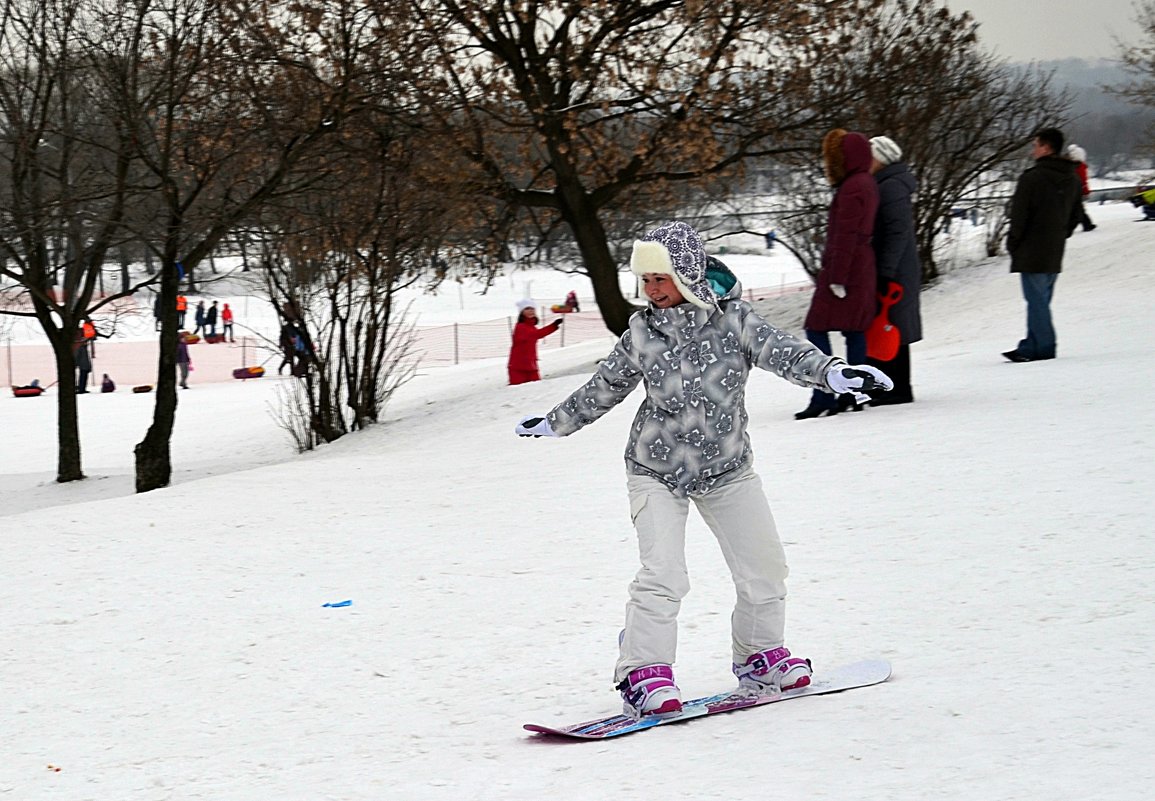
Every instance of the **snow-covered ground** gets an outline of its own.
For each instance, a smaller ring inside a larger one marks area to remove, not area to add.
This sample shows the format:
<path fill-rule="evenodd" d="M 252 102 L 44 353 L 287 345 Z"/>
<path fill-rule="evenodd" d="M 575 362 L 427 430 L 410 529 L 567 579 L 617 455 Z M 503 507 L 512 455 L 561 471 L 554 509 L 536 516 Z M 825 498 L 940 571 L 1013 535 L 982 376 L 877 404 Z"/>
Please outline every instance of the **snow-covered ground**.
<path fill-rule="evenodd" d="M 636 400 L 566 440 L 519 439 L 511 431 L 519 415 L 546 410 L 582 382 L 608 347 L 596 342 L 550 352 L 541 383 L 505 387 L 501 358 L 425 371 L 398 393 L 383 425 L 299 457 L 265 410 L 282 379 L 201 386 L 180 396 L 171 489 L 132 495 L 132 448 L 147 428 L 152 396 L 88 395 L 81 407 L 87 481 L 55 486 L 54 399 L 0 399 L 0 798 L 27 801 L 502 799 L 948 799 L 1143 799 L 1155 784 L 1154 549 L 1149 531 L 1155 437 L 1152 305 L 1155 228 L 1126 203 L 1092 208 L 1098 230 L 1073 236 L 1054 302 L 1060 358 L 1016 366 L 1000 359 L 1022 334 L 1025 305 L 1003 258 L 957 272 L 924 295 L 926 341 L 914 347 L 916 404 L 800 422 L 791 418 L 808 394 L 765 373 L 753 377 L 748 396 L 754 450 L 792 563 L 788 645 L 823 668 L 872 655 L 893 661 L 894 677 L 879 687 L 737 713 L 602 743 L 557 743 L 526 734 L 522 722 L 567 723 L 614 712 L 619 702 L 609 685 L 626 592 L 637 562 L 620 459 Z M 728 628 L 733 589 L 717 545 L 694 516 L 687 541 L 694 589 L 683 605 L 678 677 L 687 697 L 730 686 Z M 789 295 L 764 307 L 771 320 L 796 328 L 806 298 Z"/>

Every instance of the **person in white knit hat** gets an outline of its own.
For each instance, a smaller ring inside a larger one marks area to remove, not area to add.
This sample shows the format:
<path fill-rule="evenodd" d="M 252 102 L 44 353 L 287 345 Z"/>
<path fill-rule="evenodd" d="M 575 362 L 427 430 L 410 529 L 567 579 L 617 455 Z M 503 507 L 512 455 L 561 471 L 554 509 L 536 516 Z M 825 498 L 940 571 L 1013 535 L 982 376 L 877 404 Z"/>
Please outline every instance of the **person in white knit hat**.
<path fill-rule="evenodd" d="M 744 400 L 747 380 L 753 367 L 767 370 L 794 384 L 836 395 L 890 386 L 889 378 L 873 367 L 854 367 L 762 319 L 742 297 L 742 286 L 724 264 L 706 255 L 700 235 L 686 223 L 668 222 L 635 241 L 630 269 L 641 277 L 650 306 L 631 315 L 628 329 L 589 380 L 548 413 L 523 417 L 514 430 L 521 437 L 566 437 L 601 418 L 643 383 L 646 395 L 631 424 L 625 456 L 631 517 L 637 534 L 641 567 L 630 587 L 614 680 L 628 716 L 677 715 L 683 707 L 673 673 L 680 602 L 689 590 L 684 531 L 692 502 L 717 537 L 737 589 L 729 660 L 741 686 L 755 693 L 785 691 L 810 684 L 810 663 L 791 654 L 784 644 L 787 562 L 753 459 Z"/>
<path fill-rule="evenodd" d="M 902 150 L 894 140 L 883 135 L 871 138 L 872 164 L 870 170 L 879 189 L 879 207 L 875 218 L 872 244 L 875 255 L 878 292 L 887 301 L 887 320 L 897 330 L 899 346 L 892 358 L 886 359 L 868 353 L 867 363 L 884 371 L 895 382 L 894 391 L 872 394 L 870 406 L 902 404 L 914 402 L 911 382 L 910 345 L 923 339 L 920 308 L 921 266 L 919 259 L 912 199 L 917 190 L 917 181 L 908 166 L 902 159 Z M 871 344 L 868 336 L 868 352 Z"/>
<path fill-rule="evenodd" d="M 1080 180 L 1082 194 L 1079 200 L 1079 207 L 1080 223 L 1084 232 L 1088 232 L 1093 230 L 1097 227 L 1090 218 L 1085 207 L 1085 199 L 1090 193 L 1088 177 L 1088 168 L 1086 162 L 1087 157 L 1085 149 L 1072 142 L 1065 150 L 1065 157 L 1076 164 L 1076 172 Z"/>
<path fill-rule="evenodd" d="M 512 343 L 507 368 L 510 385 L 516 385 L 540 380 L 537 341 L 557 331 L 562 323 L 561 317 L 548 325 L 539 328 L 537 324 L 536 302 L 530 299 L 523 299 L 516 303 L 518 314 L 512 337 Z"/>

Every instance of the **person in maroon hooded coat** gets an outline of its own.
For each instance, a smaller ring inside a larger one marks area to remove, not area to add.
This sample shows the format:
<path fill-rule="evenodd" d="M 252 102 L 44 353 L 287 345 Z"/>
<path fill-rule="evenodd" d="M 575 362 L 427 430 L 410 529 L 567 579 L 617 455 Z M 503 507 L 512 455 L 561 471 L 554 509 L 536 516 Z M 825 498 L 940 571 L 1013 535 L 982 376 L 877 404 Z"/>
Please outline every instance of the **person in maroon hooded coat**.
<path fill-rule="evenodd" d="M 871 241 L 879 199 L 877 184 L 869 172 L 872 162 L 871 147 L 867 138 L 858 133 L 835 128 L 824 137 L 822 148 L 827 181 L 837 189 L 828 214 L 827 234 L 814 294 L 804 325 L 808 339 L 827 355 L 833 355 L 829 332 L 840 331 L 845 338 L 848 364 L 860 364 L 866 360 L 866 333 L 876 312 L 876 270 Z M 807 419 L 836 414 L 840 411 L 861 408 L 851 395 L 836 397 L 815 390 L 807 408 L 795 414 L 795 419 Z"/>

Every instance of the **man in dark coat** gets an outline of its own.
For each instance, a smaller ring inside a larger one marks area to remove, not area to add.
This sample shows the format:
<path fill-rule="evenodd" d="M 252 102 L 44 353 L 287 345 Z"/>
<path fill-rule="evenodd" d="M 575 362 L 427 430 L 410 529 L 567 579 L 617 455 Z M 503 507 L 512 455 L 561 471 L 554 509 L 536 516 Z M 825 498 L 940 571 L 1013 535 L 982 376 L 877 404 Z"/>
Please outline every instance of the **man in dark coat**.
<path fill-rule="evenodd" d="M 910 345 L 922 339 L 920 306 L 921 268 L 918 254 L 912 198 L 917 189 L 917 181 L 903 160 L 901 148 L 890 137 L 876 136 L 870 140 L 872 155 L 871 171 L 878 186 L 880 201 L 874 227 L 873 243 L 878 279 L 878 292 L 886 296 L 892 292 L 891 284 L 897 284 L 901 291 L 901 298 L 888 309 L 888 321 L 897 329 L 901 343 L 897 354 L 889 362 L 868 358 L 867 362 L 884 371 L 894 382 L 894 390 L 872 394 L 871 406 L 909 403 L 913 401 L 910 361 Z"/>
<path fill-rule="evenodd" d="M 200 333 L 205 328 L 205 307 L 203 301 L 199 301 L 196 308 L 194 318 L 196 326 L 193 333 L 195 335 Z"/>
<path fill-rule="evenodd" d="M 834 128 L 823 139 L 823 155 L 827 181 L 837 189 L 828 214 L 827 234 L 815 290 L 804 325 L 808 339 L 827 355 L 833 355 L 829 332 L 842 331 L 846 341 L 848 364 L 861 364 L 866 358 L 865 332 L 875 316 L 877 282 L 871 240 L 878 203 L 878 188 L 869 173 L 872 158 L 869 141 L 861 134 Z M 851 406 L 858 408 L 850 395 L 838 398 L 816 389 L 807 408 L 795 414 L 795 419 L 807 419 L 835 414 Z"/>
<path fill-rule="evenodd" d="M 213 301 L 211 306 L 206 312 L 204 322 L 204 326 L 207 337 L 216 336 L 216 325 L 218 317 L 218 301 Z"/>
<path fill-rule="evenodd" d="M 1051 318 L 1050 304 L 1055 284 L 1061 269 L 1066 240 L 1079 224 L 1079 203 L 1081 188 L 1074 163 L 1062 157 L 1064 136 L 1056 127 L 1039 130 L 1034 139 L 1032 154 L 1036 163 L 1020 176 L 1011 203 L 1007 247 L 1011 257 L 1011 273 L 1020 273 L 1023 294 L 1027 304 L 1027 334 L 1015 349 L 1002 353 L 1011 362 L 1027 362 L 1055 358 L 1057 341 Z"/>

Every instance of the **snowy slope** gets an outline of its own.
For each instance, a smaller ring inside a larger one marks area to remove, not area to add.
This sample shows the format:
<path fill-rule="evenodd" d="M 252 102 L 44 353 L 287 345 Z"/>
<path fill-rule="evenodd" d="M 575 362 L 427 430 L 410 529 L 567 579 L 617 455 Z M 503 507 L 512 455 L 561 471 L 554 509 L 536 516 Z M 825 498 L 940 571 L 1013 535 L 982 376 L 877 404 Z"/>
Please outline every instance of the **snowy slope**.
<path fill-rule="evenodd" d="M 182 395 L 176 440 L 177 482 L 167 490 L 131 495 L 132 448 L 148 424 L 129 393 L 94 398 L 84 411 L 86 483 L 54 486 L 53 403 L 0 398 L 0 607 L 0 798 L 40 801 L 491 799 L 728 799 L 755 796 L 816 799 L 1141 799 L 1155 782 L 1155 674 L 1151 662 L 1155 555 L 1149 531 L 1154 426 L 1150 258 L 1155 233 L 1129 205 L 1094 208 L 1098 230 L 1073 236 L 1055 302 L 1060 359 L 1015 366 L 998 357 L 1021 336 L 1025 308 L 1004 259 L 957 273 L 924 296 L 926 341 L 914 347 L 916 404 L 802 422 L 791 419 L 807 393 L 764 373 L 751 380 L 752 442 L 791 562 L 788 644 L 818 669 L 870 655 L 892 660 L 895 676 L 882 686 L 714 718 L 606 743 L 557 744 L 521 732 L 522 722 L 563 723 L 612 712 L 619 703 L 609 684 L 628 581 L 637 563 L 620 459 L 636 400 L 572 437 L 557 441 L 515 438 L 511 428 L 521 414 L 546 410 L 579 384 L 608 348 L 598 343 L 552 352 L 543 382 L 507 388 L 500 360 L 428 371 L 400 392 L 384 425 L 298 458 L 264 410 L 278 382 L 203 387 Z M 693 515 L 687 544 L 693 589 L 683 606 L 678 678 L 687 696 L 729 687 L 730 579 L 708 529 Z M 798 301 L 776 311 L 795 320 Z"/>

